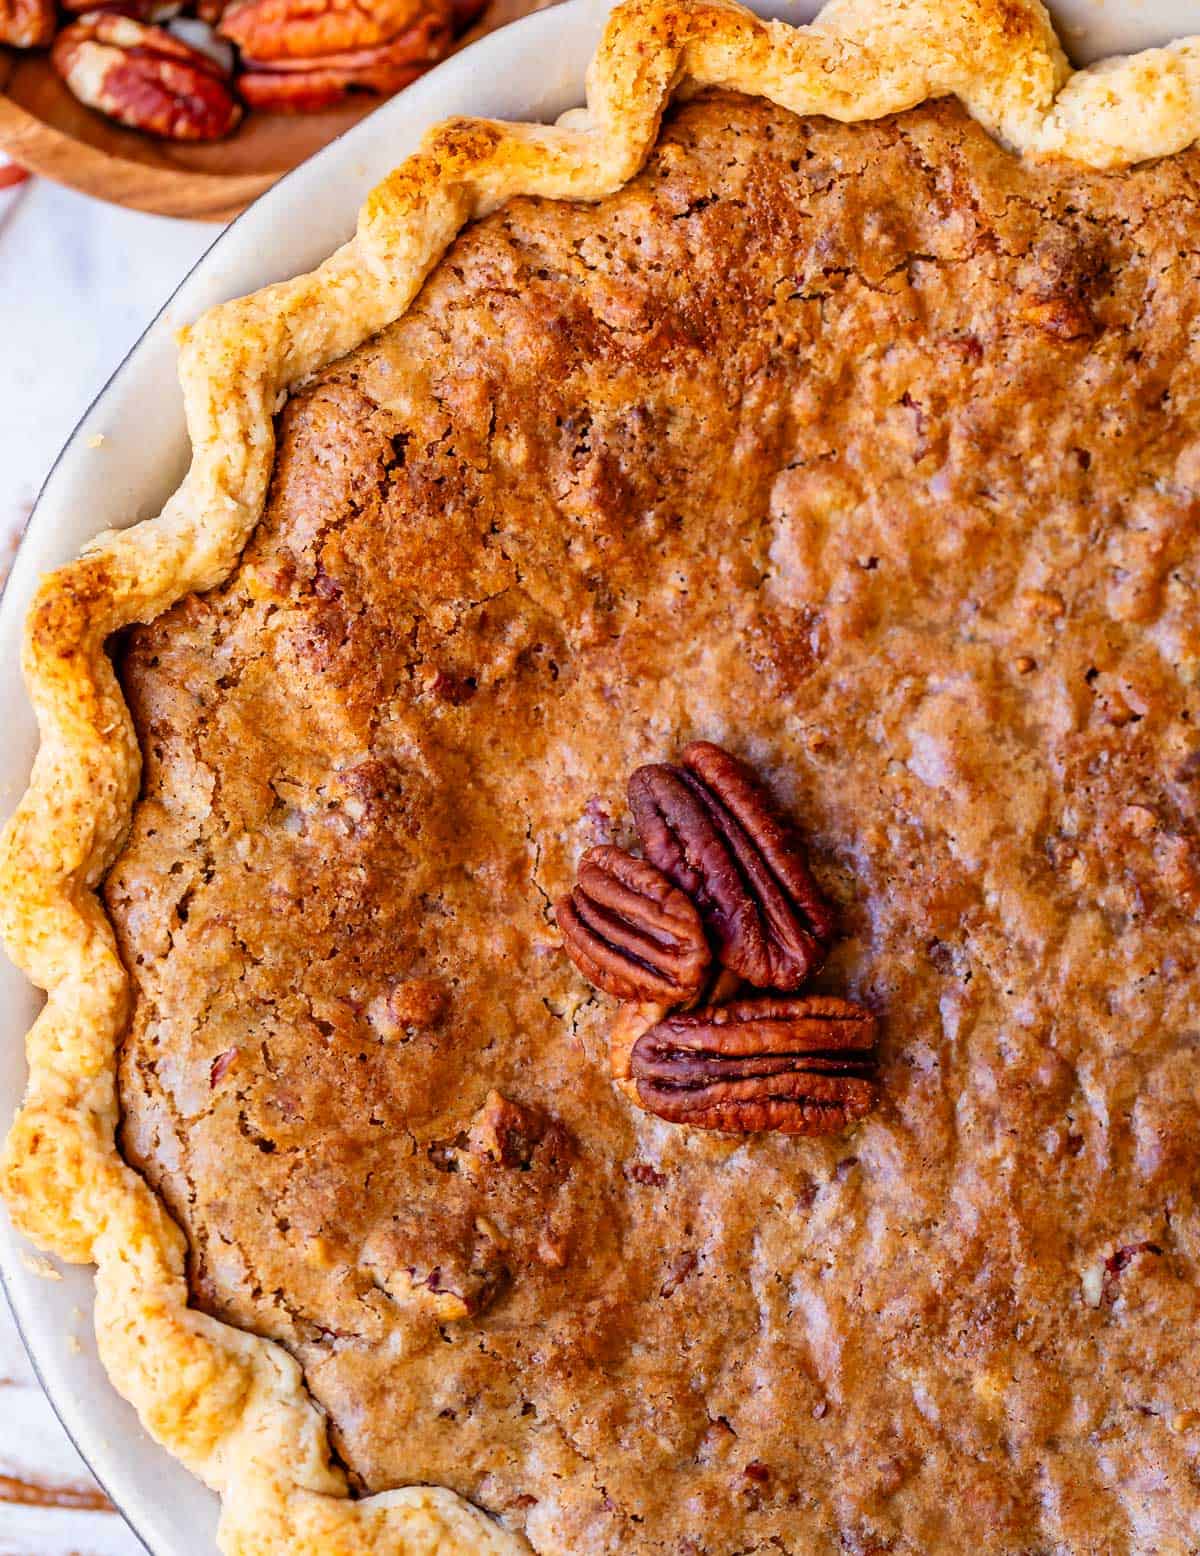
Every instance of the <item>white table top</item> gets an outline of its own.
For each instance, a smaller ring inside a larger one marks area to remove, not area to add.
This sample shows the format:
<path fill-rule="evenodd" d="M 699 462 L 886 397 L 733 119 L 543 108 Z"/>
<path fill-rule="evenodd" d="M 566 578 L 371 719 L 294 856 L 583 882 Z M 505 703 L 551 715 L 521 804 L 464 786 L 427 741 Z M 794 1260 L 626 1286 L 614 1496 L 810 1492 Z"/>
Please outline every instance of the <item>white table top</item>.
<path fill-rule="evenodd" d="M 217 234 L 212 225 L 178 222 L 121 211 L 37 181 L 0 193 L 0 577 L 6 572 L 15 541 L 49 466 L 85 408 L 181 278 Z M 59 1426 L 32 1373 L 4 1302 L 0 1297 L 0 1556 L 144 1556 L 141 1545 L 104 1501 Z"/>

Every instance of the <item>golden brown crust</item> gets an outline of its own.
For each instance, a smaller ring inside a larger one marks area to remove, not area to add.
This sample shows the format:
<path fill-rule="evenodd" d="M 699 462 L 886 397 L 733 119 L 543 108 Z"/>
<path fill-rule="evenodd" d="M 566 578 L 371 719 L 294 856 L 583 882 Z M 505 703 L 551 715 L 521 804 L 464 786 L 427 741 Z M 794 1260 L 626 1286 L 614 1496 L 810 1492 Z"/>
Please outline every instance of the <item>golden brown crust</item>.
<path fill-rule="evenodd" d="M 189 1309 L 182 1236 L 155 1195 L 116 1152 L 115 1050 L 128 1018 L 128 983 L 95 890 L 123 841 L 140 774 L 137 740 L 103 646 L 120 626 L 154 618 L 182 595 L 215 586 L 232 567 L 262 510 L 273 459 L 272 413 L 290 386 L 402 315 L 459 227 L 516 194 L 596 200 L 629 180 L 654 142 L 665 101 L 682 85 L 721 85 L 768 97 L 790 110 L 849 120 L 875 117 L 953 92 L 988 130 L 1019 151 L 1109 168 L 1178 151 L 1200 136 L 1200 40 L 1070 75 L 1040 4 L 1021 0 L 834 0 L 810 28 L 761 23 L 726 4 L 637 0 L 615 12 L 588 77 L 588 109 L 555 129 L 459 120 L 444 125 L 368 198 L 356 237 L 315 272 L 212 311 L 187 333 L 180 366 L 194 456 L 187 478 L 158 519 L 97 538 L 81 559 L 46 579 L 30 613 L 23 664 L 43 738 L 29 790 L 5 832 L 0 853 L 0 928 L 11 954 L 49 998 L 29 1037 L 28 1097 L 7 1142 L 1 1183 L 16 1220 L 32 1239 L 70 1261 L 97 1263 L 97 1329 L 105 1364 L 152 1434 L 223 1495 L 221 1548 L 242 1554 L 514 1550 L 521 1543 L 448 1491 L 413 1487 L 352 1503 L 343 1474 L 330 1461 L 323 1419 L 303 1390 L 299 1368 L 283 1350 Z"/>

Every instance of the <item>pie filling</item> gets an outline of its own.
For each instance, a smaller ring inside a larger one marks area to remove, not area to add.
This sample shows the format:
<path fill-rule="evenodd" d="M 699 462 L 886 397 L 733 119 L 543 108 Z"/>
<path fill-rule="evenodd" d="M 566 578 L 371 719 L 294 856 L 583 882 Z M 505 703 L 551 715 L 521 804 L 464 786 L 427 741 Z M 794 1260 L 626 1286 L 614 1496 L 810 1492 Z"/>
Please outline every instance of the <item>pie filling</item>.
<path fill-rule="evenodd" d="M 709 93 L 674 111 L 643 174 L 598 206 L 519 199 L 461 235 L 405 318 L 297 391 L 281 417 L 267 514 L 227 583 L 129 635 L 120 668 L 145 754 L 144 791 L 105 894 L 137 994 L 121 1062 L 122 1146 L 187 1230 L 195 1304 L 293 1351 L 359 1491 L 423 1481 L 454 1487 L 554 1556 L 625 1552 L 1136 1552 L 1190 1549 L 1200 1525 L 1197 1287 L 1200 711 L 1200 154 L 1110 176 L 1014 161 L 950 103 L 855 127 L 799 119 L 757 100 Z M 589 845 L 633 846 L 624 779 L 700 737 L 744 756 L 803 827 L 814 876 L 837 910 L 839 936 L 812 987 L 881 1011 L 881 1105 L 848 1132 L 821 1139 L 692 1130 L 642 1112 L 609 1078 L 610 997 L 591 992 L 562 952 L 552 910 Z"/>

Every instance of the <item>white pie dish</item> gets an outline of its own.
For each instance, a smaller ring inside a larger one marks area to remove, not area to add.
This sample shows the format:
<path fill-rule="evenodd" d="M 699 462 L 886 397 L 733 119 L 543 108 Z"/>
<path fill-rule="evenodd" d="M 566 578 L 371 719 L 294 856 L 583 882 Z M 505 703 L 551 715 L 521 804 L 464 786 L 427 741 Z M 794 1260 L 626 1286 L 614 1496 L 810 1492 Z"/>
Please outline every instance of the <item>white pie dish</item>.
<path fill-rule="evenodd" d="M 0 755 L 0 810 L 10 810 L 25 782 L 34 744 L 33 722 L 16 669 L 21 620 L 38 575 L 70 557 L 96 532 L 154 514 L 183 471 L 186 455 L 181 401 L 175 386 L 173 332 L 209 305 L 311 267 L 347 236 L 366 191 L 412 148 L 428 124 L 453 113 L 483 113 L 506 118 L 550 119 L 582 99 L 582 80 L 607 8 L 590 0 L 575 1 L 488 40 L 429 77 L 289 178 L 221 238 L 181 288 L 77 429 L 42 493 L 0 612 L 0 711 L 7 734 Z M 149 1547 L 162 1556 L 212 1556 L 217 1501 L 143 1436 L 131 1410 L 114 1395 L 95 1357 L 90 1335 L 91 1282 L 87 1271 L 63 1267 L 59 1281 L 47 1281 L 4 1222 L 0 1239 L 0 1264 L 36 1364 L 66 1426 Z M 1150 4 L 1132 16 L 1124 5 L 1075 0 L 1058 11 L 1078 58 L 1162 41 L 1194 20 L 1194 6 L 1182 0 Z M 8 965 L 0 969 L 0 999 L 6 1026 L 0 1041 L 0 1124 L 15 1108 L 24 1079 L 20 1039 L 34 1011 L 35 997 Z M 755 7 L 801 22 L 816 8 L 798 3 Z"/>

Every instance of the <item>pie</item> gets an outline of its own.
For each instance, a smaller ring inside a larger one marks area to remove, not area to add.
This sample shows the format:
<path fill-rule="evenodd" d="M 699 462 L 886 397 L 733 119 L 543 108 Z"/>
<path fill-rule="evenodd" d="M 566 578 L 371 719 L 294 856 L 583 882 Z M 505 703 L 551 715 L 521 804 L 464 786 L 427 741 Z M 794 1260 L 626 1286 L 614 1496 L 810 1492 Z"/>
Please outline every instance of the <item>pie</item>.
<path fill-rule="evenodd" d="M 756 1551 L 1182 1556 L 1200 1547 L 1200 1039 L 1200 151 L 1200 40 L 1072 75 L 1035 0 L 836 0 L 811 28 L 769 24 L 709 0 L 635 0 L 615 11 L 589 77 L 589 109 L 552 129 L 453 121 L 370 196 L 356 238 L 316 272 L 207 314 L 185 342 L 182 369 L 195 461 L 168 509 L 46 579 L 29 619 L 27 666 L 44 736 L 31 786 L 4 838 L 5 940 L 50 999 L 30 1038 L 30 1094 L 9 1138 L 3 1187 L 17 1220 L 42 1247 L 97 1266 L 97 1334 L 107 1369 L 154 1435 L 223 1495 L 222 1550 L 249 1555 L 462 1551 L 710 1556 Z M 805 997 L 879 1017 L 881 1094 L 875 1110 L 820 1138 L 679 1124 L 642 1109 L 609 1071 L 615 1000 L 590 989 L 565 956 L 553 908 L 586 850 L 632 847 L 625 779 L 702 738 L 746 759 L 801 832 L 839 931 Z"/>

